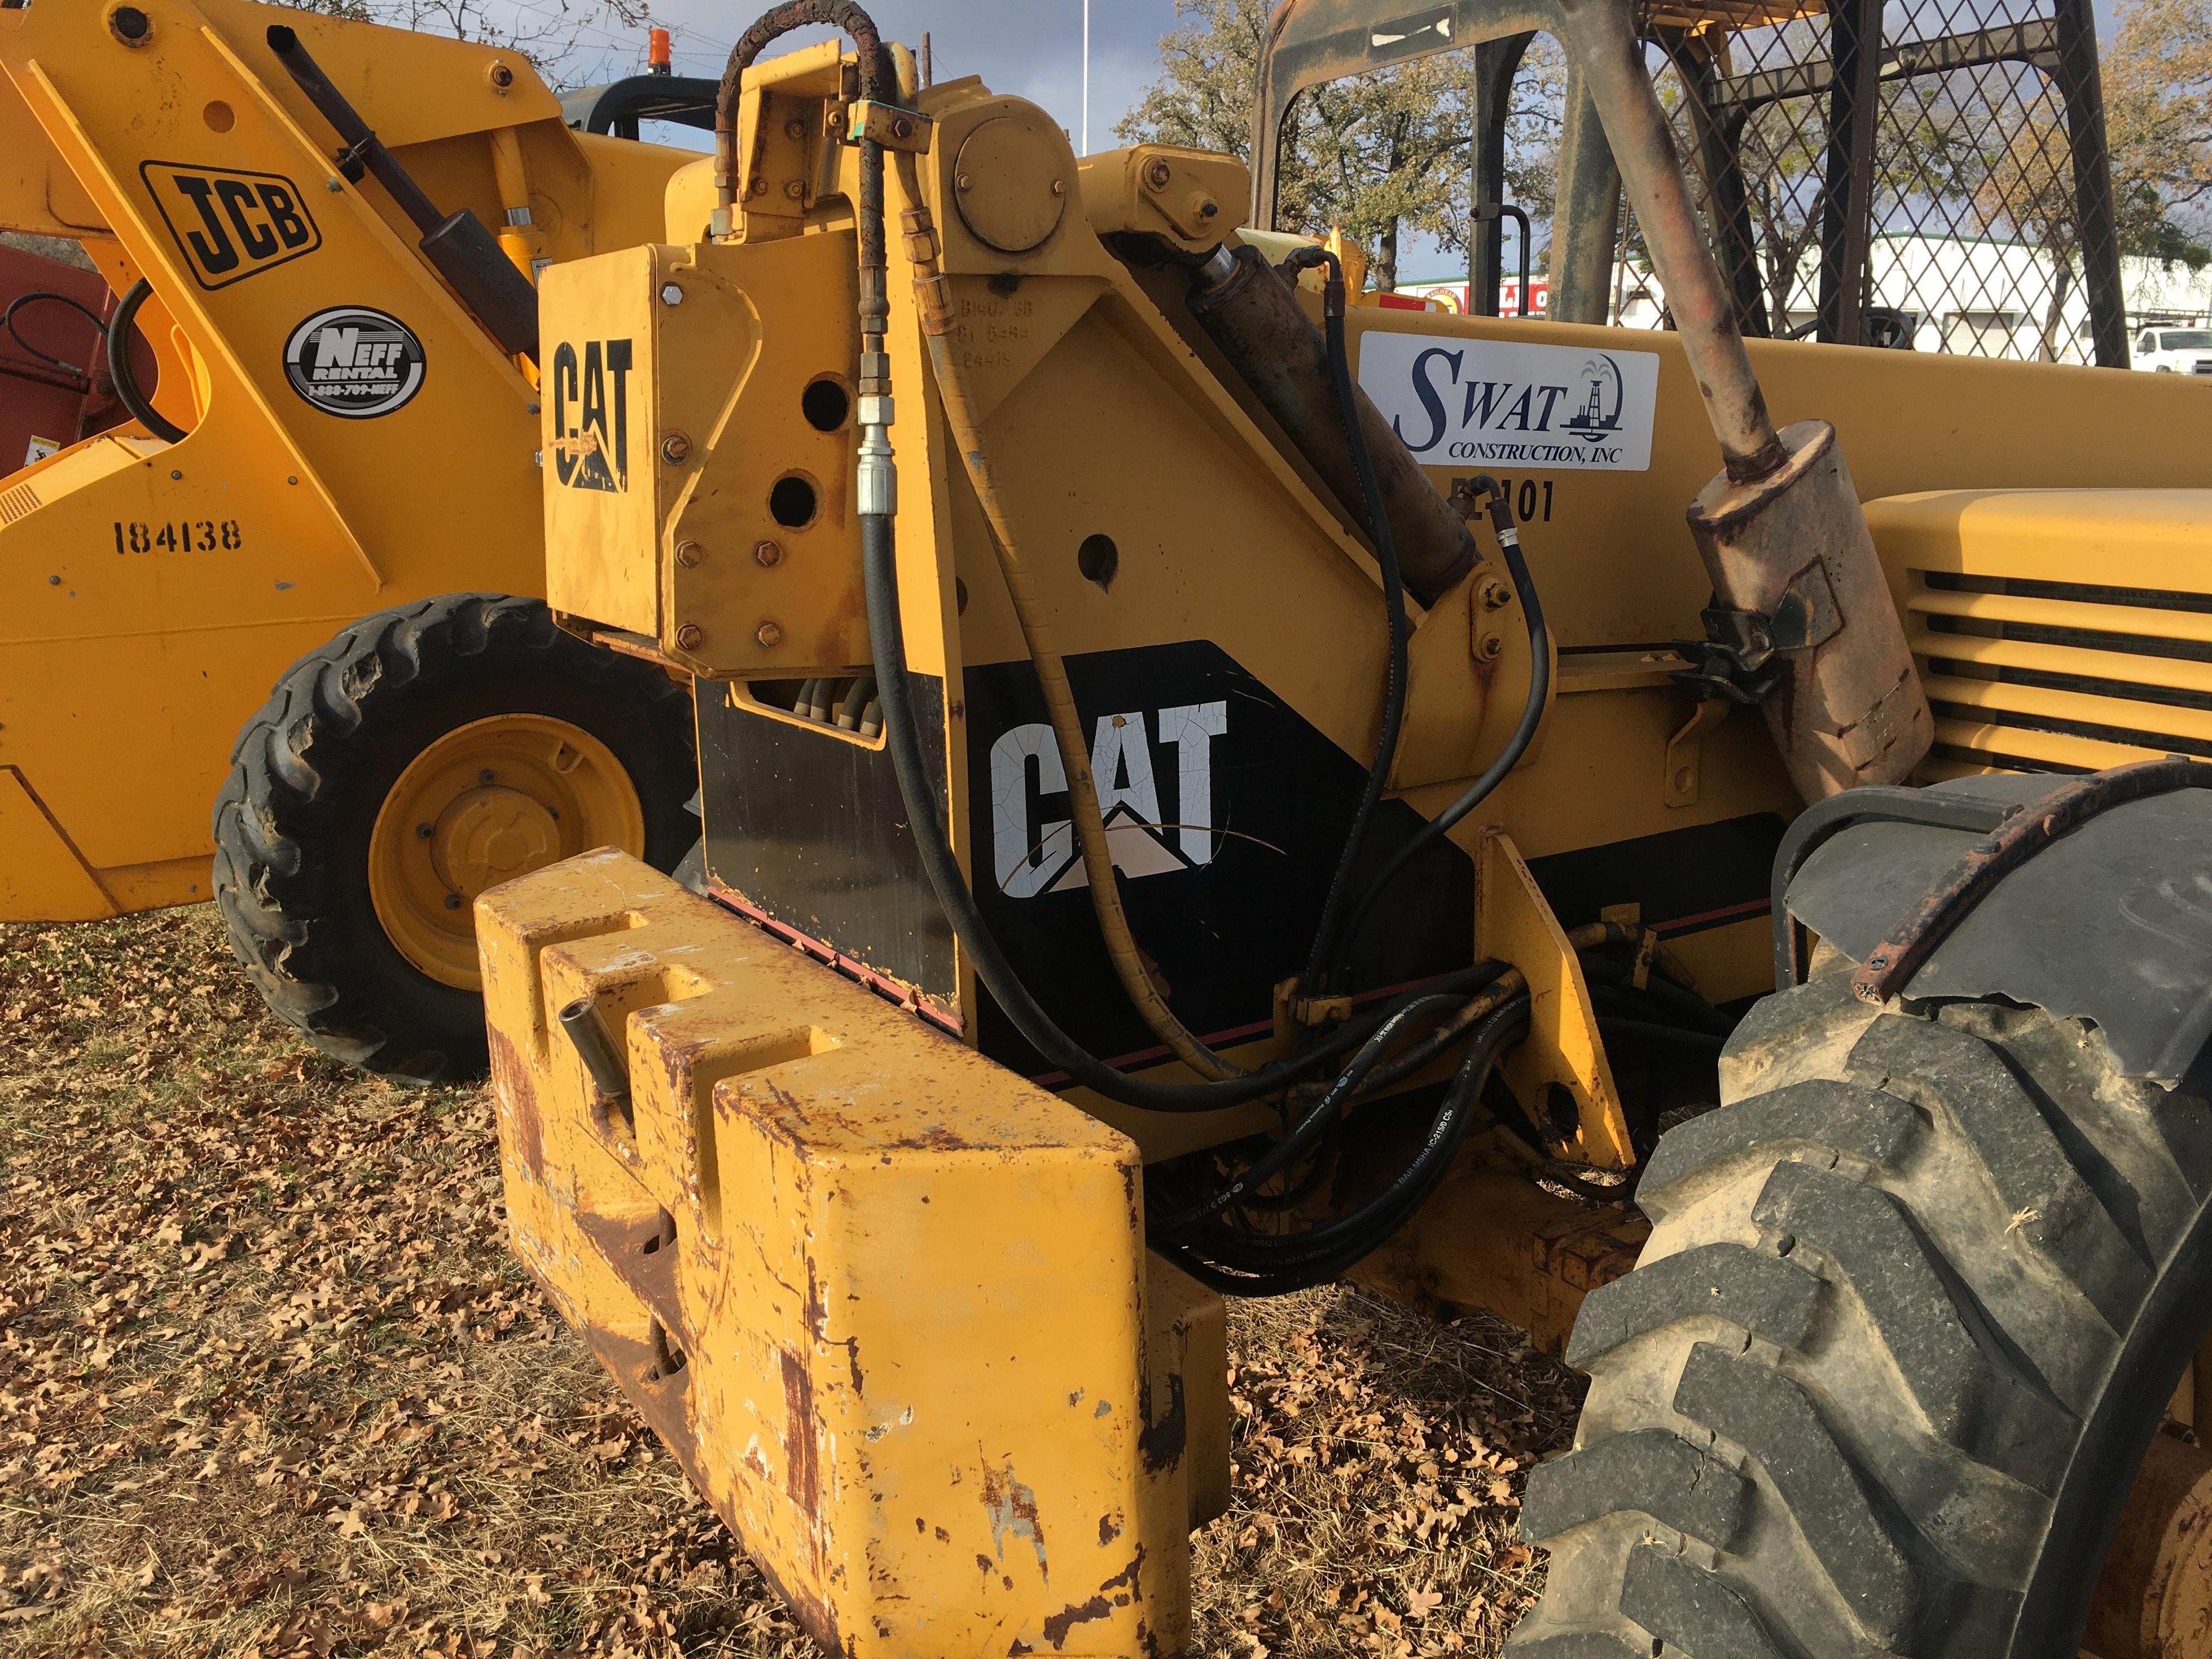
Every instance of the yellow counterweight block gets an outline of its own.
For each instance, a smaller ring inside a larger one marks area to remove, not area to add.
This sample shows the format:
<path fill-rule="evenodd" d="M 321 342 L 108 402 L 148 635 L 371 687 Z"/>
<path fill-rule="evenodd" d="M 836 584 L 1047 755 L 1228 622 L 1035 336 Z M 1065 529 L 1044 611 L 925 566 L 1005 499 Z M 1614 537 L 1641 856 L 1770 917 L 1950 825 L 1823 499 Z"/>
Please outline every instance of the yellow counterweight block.
<path fill-rule="evenodd" d="M 514 1246 L 817 1639 L 854 1659 L 1012 1654 L 1172 1655 L 1183 1645 L 1190 1528 L 1222 1508 L 1227 1471 L 1222 1304 L 1143 1251 L 1139 1152 L 1126 1137 L 624 854 L 605 850 L 507 883 L 477 902 L 504 1177 Z M 558 1022 L 562 1008 L 588 997 L 629 1071 L 625 1092 L 599 1091 Z"/>

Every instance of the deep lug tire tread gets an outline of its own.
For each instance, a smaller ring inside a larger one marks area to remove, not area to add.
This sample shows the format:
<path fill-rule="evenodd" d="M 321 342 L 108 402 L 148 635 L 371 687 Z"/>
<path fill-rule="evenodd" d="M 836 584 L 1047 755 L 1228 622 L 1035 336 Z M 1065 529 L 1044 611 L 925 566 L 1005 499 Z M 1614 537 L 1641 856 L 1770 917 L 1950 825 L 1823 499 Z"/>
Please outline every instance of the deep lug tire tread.
<path fill-rule="evenodd" d="M 1721 1068 L 1724 1104 L 1663 1136 L 1638 1189 L 1656 1228 L 1638 1270 L 1587 1298 L 1567 1353 L 1593 1380 L 1575 1450 L 1531 1474 L 1522 1531 L 1552 1554 L 1547 1595 L 1511 1639 L 1512 1659 L 1587 1659 L 1674 1651 L 1699 1659 L 1863 1659 L 1882 1653 L 1978 1659 L 2070 1650 L 2117 1507 L 2113 1468 L 2131 1469 L 2200 1334 L 2212 1283 L 2212 1110 L 2203 1099 L 2122 1078 L 2093 1028 L 2012 1005 L 1962 1004 L 1911 1013 L 1865 1008 L 1850 998 L 1846 968 L 1760 1003 L 1731 1040 Z"/>
<path fill-rule="evenodd" d="M 629 772 L 645 811 L 647 860 L 671 868 L 696 837 L 698 823 L 682 805 L 696 786 L 690 702 L 684 689 L 652 665 L 596 649 L 558 629 L 542 599 L 471 592 L 438 596 L 366 617 L 291 665 L 240 733 L 213 809 L 214 892 L 234 951 L 270 1010 L 333 1057 L 368 1069 L 432 1082 L 480 1072 L 485 1059 L 480 998 L 422 975 L 390 945 L 368 898 L 368 833 L 391 781 L 430 738 L 489 713 L 546 712 L 573 719 L 607 743 Z"/>

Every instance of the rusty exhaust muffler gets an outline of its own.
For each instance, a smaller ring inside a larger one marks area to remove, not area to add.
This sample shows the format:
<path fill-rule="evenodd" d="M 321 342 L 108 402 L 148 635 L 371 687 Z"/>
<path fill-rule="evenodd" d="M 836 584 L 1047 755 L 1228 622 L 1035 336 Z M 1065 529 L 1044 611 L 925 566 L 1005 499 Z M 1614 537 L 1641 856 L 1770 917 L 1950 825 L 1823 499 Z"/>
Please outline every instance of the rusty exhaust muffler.
<path fill-rule="evenodd" d="M 1724 457 L 1724 471 L 1702 490 L 1689 512 L 1690 526 L 1719 602 L 1707 620 L 1729 614 L 1747 633 L 1765 674 L 1764 714 L 1796 788 L 1809 802 L 1858 785 L 1905 781 L 1932 742 L 1932 715 L 1832 426 L 1811 420 L 1775 432 L 1717 267 L 1699 229 L 1627 9 L 1614 0 L 1562 0 L 1568 43 L 1583 72 Z"/>

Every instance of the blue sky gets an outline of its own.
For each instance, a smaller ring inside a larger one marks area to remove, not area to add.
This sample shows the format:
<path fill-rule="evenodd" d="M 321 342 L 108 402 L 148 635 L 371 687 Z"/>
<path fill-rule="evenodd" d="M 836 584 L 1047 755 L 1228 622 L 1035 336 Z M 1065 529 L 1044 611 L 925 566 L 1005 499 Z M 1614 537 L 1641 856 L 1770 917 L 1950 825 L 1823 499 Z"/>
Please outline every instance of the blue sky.
<path fill-rule="evenodd" d="M 866 9 L 887 36 L 918 47 L 923 31 L 929 32 L 939 79 L 977 73 L 995 91 L 1020 94 L 1049 111 L 1073 137 L 1081 132 L 1081 0 L 872 0 Z M 1091 0 L 1091 147 L 1112 147 L 1112 125 L 1127 112 L 1157 69 L 1157 41 L 1177 23 L 1172 0 Z M 653 13 L 675 36 L 676 68 L 680 74 L 718 74 L 730 46 L 753 14 L 750 6 L 715 0 L 653 0 Z M 641 31 L 635 38 L 608 36 L 609 70 L 617 72 L 643 61 L 644 40 Z M 793 45 L 826 37 L 826 31 L 809 30 L 791 37 Z"/>

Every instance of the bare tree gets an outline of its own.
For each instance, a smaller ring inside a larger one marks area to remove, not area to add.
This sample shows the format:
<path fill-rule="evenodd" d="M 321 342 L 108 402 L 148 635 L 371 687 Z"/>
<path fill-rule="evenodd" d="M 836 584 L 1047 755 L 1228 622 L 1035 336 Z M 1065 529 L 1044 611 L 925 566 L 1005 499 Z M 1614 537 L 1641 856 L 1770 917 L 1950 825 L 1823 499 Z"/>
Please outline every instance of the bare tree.
<path fill-rule="evenodd" d="M 610 36 L 617 32 L 641 32 L 653 21 L 649 0 L 276 0 L 298 9 L 489 44 L 527 59 L 549 83 L 557 88 L 584 83 L 604 76 L 611 56 Z"/>
<path fill-rule="evenodd" d="M 1284 224 L 1318 235 L 1335 228 L 1376 252 L 1372 269 L 1380 288 L 1395 287 L 1399 239 L 1407 229 L 1425 233 L 1449 248 L 1467 248 L 1476 91 L 1471 52 L 1432 57 L 1314 89 L 1300 98 L 1291 111 L 1281 150 L 1279 212 Z M 1157 142 L 1211 149 L 1249 161 L 1258 58 L 1270 9 L 1266 0 L 1176 0 L 1181 25 L 1160 41 L 1161 73 L 1115 133 L 1126 142 Z M 1507 185 L 1510 196 L 1539 220 L 1547 220 L 1553 205 L 1553 161 L 1565 81 L 1564 58 L 1549 40 L 1539 40 L 1516 82 L 1508 130 Z"/>

